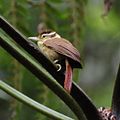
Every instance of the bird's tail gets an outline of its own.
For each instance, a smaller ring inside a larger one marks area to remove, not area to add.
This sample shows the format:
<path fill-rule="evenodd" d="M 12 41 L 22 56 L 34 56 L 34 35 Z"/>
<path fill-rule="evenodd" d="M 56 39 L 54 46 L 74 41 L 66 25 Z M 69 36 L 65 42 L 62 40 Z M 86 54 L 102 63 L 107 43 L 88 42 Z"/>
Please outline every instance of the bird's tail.
<path fill-rule="evenodd" d="M 66 91 L 70 93 L 71 92 L 72 84 L 72 77 L 73 73 L 72 75 L 73 71 L 71 65 L 70 65 L 68 60 L 67 59 L 65 60 L 66 70 L 65 75 L 64 88 Z"/>

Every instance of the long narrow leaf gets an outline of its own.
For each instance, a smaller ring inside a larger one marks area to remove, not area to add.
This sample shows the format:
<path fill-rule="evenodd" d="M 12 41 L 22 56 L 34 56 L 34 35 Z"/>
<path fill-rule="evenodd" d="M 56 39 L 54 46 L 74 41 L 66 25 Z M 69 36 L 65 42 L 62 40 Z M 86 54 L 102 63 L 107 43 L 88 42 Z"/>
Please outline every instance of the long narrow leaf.
<path fill-rule="evenodd" d="M 23 103 L 28 105 L 29 106 L 33 108 L 39 112 L 47 116 L 48 117 L 49 117 L 56 120 L 73 120 L 73 119 L 66 116 L 51 109 L 37 102 L 26 96 L 20 92 L 11 87 L 5 83 L 1 80 L 0 81 L 0 89 L 1 89 L 10 95 Z"/>
<path fill-rule="evenodd" d="M 48 76 L 44 70 L 43 72 L 43 68 L 36 62 L 32 59 L 25 53 L 19 48 L 11 41 L 1 32 L 0 33 L 0 45 L 6 50 L 21 63 L 29 70 L 45 84 L 57 95 L 67 104 L 79 119 L 83 118 L 83 114 L 79 106 L 72 97 L 68 94 L 67 93 L 62 87 L 62 86 L 58 84 L 58 82 L 54 79 Z"/>
<path fill-rule="evenodd" d="M 0 25 L 3 30 L 10 36 L 22 47 L 36 59 L 54 78 L 63 86 L 64 80 L 64 75 L 62 73 L 58 73 L 55 66 L 40 52 L 40 50 L 29 41 L 17 30 L 7 22 L 4 18 L 0 16 Z M 82 109 L 84 112 L 88 120 L 100 120 L 100 117 L 98 112 L 96 108 L 91 101 L 87 95 L 82 91 L 80 87 L 73 82 L 71 93 L 71 95 L 76 101 Z M 48 64 L 45 64 L 46 63 Z"/>
<path fill-rule="evenodd" d="M 115 84 L 113 93 L 112 102 L 112 109 L 113 115 L 114 113 L 117 118 L 117 120 L 120 120 L 120 64 L 119 67 L 117 75 Z"/>

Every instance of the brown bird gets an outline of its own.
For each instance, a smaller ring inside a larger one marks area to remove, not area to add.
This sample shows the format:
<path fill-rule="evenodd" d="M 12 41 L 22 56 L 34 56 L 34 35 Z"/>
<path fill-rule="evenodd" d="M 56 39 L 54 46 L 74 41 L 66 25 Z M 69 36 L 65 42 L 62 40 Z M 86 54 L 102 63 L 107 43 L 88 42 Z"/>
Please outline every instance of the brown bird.
<path fill-rule="evenodd" d="M 65 69 L 65 73 L 64 88 L 66 91 L 70 93 L 71 91 L 72 86 L 72 82 L 73 68 L 82 68 L 80 54 L 76 48 L 67 40 L 61 37 L 60 35 L 53 31 L 49 30 L 46 30 L 42 32 L 38 35 L 40 36 L 34 37 L 29 37 L 28 39 L 34 40 L 37 41 L 37 44 L 40 49 L 43 53 L 47 57 L 52 61 L 55 63 L 58 68 L 58 72 L 59 71 L 63 68 Z"/>

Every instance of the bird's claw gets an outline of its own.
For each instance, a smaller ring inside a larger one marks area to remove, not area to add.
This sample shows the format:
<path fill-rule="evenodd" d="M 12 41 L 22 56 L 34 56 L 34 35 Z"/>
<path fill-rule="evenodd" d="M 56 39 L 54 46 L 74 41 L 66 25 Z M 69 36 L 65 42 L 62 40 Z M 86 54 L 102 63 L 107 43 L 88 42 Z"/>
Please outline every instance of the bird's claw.
<path fill-rule="evenodd" d="M 62 68 L 60 64 L 56 64 L 57 68 L 58 73 L 61 69 Z"/>
<path fill-rule="evenodd" d="M 62 69 L 61 65 L 57 63 L 58 61 L 59 60 L 55 60 L 54 63 L 57 67 L 57 70 L 58 72 Z"/>

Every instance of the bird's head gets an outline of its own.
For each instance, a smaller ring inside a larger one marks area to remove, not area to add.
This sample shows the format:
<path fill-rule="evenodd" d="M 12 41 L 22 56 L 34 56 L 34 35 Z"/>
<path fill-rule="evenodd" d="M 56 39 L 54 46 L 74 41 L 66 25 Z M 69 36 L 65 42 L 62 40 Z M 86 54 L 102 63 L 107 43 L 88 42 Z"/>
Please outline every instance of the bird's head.
<path fill-rule="evenodd" d="M 38 42 L 39 41 L 43 42 L 44 41 L 52 38 L 52 39 L 56 38 L 60 38 L 60 35 L 53 31 L 44 31 L 41 33 L 36 37 L 28 37 L 28 39 L 33 40 Z"/>

